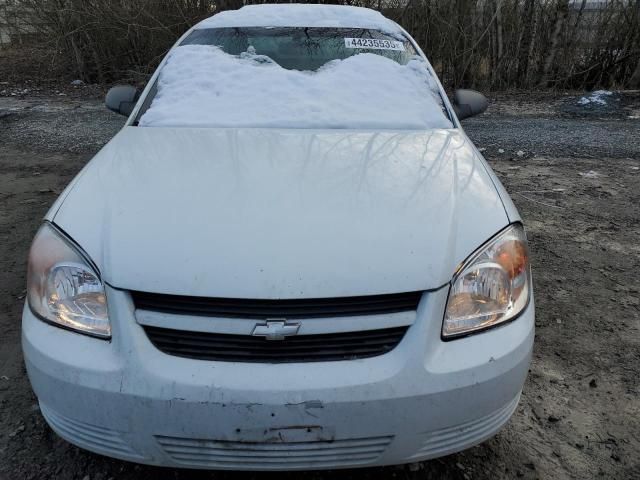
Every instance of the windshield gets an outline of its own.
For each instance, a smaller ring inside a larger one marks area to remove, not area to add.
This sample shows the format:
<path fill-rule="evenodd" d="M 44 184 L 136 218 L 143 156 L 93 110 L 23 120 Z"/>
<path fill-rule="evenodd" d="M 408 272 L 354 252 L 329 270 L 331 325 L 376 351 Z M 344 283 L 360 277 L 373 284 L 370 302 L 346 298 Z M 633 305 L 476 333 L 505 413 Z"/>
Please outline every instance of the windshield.
<path fill-rule="evenodd" d="M 240 28 L 234 27 L 195 30 L 177 47 L 171 51 L 152 90 L 145 101 L 138 124 L 149 127 L 229 127 L 355 129 L 361 128 L 402 129 L 452 128 L 436 81 L 426 63 L 405 37 L 370 29 L 338 28 L 260 27 Z"/>
<path fill-rule="evenodd" d="M 257 54 L 266 56 L 284 68 L 306 71 L 315 71 L 332 60 L 343 59 L 361 53 L 371 53 L 383 56 L 404 65 L 417 53 L 413 47 L 406 39 L 400 38 L 374 30 L 365 29 L 325 28 L 273 28 L 256 27 L 252 28 L 222 28 L 195 30 L 183 41 L 182 45 L 212 45 L 220 47 L 224 52 L 233 55 L 240 55 L 250 49 Z"/>

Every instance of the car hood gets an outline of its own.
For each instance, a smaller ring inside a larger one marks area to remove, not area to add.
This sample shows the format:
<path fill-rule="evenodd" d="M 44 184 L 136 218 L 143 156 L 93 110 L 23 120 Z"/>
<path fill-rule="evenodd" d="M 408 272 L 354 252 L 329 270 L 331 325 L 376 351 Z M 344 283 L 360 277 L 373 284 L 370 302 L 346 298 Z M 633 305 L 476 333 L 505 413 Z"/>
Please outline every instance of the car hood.
<path fill-rule="evenodd" d="M 438 288 L 449 281 L 459 263 L 509 222 L 504 207 L 486 168 L 462 130 L 382 131 L 151 128 L 125 127 L 82 171 L 60 201 L 53 220 L 84 249 L 100 269 L 103 279 L 116 288 L 185 295 L 245 298 L 311 298 L 378 294 Z"/>

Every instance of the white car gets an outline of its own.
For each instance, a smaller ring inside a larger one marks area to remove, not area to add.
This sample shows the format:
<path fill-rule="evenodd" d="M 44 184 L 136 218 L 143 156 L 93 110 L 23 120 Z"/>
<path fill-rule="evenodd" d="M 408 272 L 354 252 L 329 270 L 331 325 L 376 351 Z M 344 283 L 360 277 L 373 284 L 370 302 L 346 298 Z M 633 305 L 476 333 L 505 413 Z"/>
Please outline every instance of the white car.
<path fill-rule="evenodd" d="M 216 14 L 188 31 L 166 57 L 143 92 L 124 86 L 109 91 L 107 106 L 129 116 L 125 127 L 87 164 L 51 208 L 35 238 L 29 257 L 28 298 L 23 315 L 23 350 L 29 377 L 46 421 L 63 438 L 84 449 L 133 462 L 187 468 L 254 470 L 325 469 L 411 463 L 460 451 L 493 436 L 515 412 L 530 362 L 534 336 L 534 306 L 527 243 L 518 212 L 493 172 L 462 130 L 458 119 L 486 109 L 486 99 L 476 92 L 458 91 L 452 106 L 419 46 L 400 26 L 372 10 L 345 6 L 259 5 Z"/>

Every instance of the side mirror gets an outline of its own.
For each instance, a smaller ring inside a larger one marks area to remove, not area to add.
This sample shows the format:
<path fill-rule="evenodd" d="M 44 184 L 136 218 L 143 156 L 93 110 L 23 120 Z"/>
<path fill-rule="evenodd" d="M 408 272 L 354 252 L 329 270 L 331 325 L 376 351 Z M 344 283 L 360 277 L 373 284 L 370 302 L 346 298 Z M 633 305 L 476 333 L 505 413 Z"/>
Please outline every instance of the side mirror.
<path fill-rule="evenodd" d="M 128 85 L 121 85 L 113 87 L 107 92 L 105 103 L 107 108 L 114 112 L 128 117 L 131 113 L 141 93 L 135 87 Z"/>
<path fill-rule="evenodd" d="M 488 101 L 486 97 L 477 91 L 471 90 L 460 89 L 455 91 L 453 98 L 453 108 L 459 120 L 463 119 L 483 113 L 488 108 Z"/>

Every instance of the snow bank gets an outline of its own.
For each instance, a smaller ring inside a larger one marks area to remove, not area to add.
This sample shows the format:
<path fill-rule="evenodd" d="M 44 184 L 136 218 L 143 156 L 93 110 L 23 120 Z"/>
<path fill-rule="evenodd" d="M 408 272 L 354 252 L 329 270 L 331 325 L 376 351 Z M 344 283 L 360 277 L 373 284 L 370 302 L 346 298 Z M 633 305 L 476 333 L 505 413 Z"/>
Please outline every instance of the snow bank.
<path fill-rule="evenodd" d="M 367 8 L 350 6 L 299 4 L 267 4 L 263 5 L 249 5 L 236 10 L 225 11 L 204 20 L 197 25 L 195 29 L 210 28 L 239 27 L 315 27 L 349 28 L 363 28 L 374 29 L 390 33 L 400 33 L 401 31 L 397 24 L 386 18 L 378 12 Z"/>
<path fill-rule="evenodd" d="M 598 90 L 593 92 L 588 96 L 582 97 L 577 103 L 581 105 L 596 104 L 603 105 L 607 105 L 606 97 L 612 96 L 613 92 L 604 90 Z"/>
<path fill-rule="evenodd" d="M 316 72 L 306 72 L 284 69 L 267 57 L 246 52 L 239 57 L 227 54 L 217 47 L 200 45 L 176 47 L 160 73 L 157 94 L 149 109 L 140 120 L 140 126 L 331 128 L 424 129 L 429 128 L 451 128 L 451 124 L 444 114 L 435 96 L 437 89 L 423 62 L 417 58 L 403 66 L 392 60 L 375 54 L 363 53 L 328 63 Z"/>

